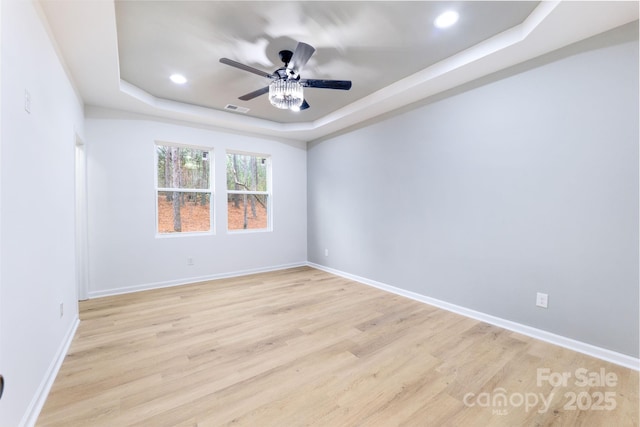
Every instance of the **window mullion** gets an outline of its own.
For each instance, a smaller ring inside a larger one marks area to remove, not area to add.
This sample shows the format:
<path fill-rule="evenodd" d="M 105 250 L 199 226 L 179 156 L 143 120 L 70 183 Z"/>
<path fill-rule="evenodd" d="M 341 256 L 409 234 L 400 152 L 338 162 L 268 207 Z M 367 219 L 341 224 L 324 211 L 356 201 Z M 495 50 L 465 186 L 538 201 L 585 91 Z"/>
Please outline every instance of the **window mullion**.
<path fill-rule="evenodd" d="M 230 194 L 253 194 L 266 195 L 270 195 L 270 192 L 266 191 L 257 191 L 237 190 L 227 190 L 227 193 Z"/>

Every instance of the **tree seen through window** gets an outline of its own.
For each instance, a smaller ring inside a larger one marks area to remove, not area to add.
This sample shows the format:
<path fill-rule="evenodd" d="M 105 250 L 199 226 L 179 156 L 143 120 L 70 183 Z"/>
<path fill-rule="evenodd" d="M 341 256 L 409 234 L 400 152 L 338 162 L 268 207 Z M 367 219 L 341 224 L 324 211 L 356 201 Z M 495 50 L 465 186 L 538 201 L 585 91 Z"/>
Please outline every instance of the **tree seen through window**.
<path fill-rule="evenodd" d="M 159 233 L 203 232 L 211 231 L 212 220 L 211 197 L 212 199 L 210 159 L 211 155 L 209 150 L 190 147 L 167 145 L 156 145 L 157 159 L 157 229 Z"/>
<path fill-rule="evenodd" d="M 227 195 L 228 230 L 268 229 L 270 212 L 269 201 L 269 175 L 270 159 L 266 156 L 237 153 L 228 153 L 226 165 L 227 171 Z"/>

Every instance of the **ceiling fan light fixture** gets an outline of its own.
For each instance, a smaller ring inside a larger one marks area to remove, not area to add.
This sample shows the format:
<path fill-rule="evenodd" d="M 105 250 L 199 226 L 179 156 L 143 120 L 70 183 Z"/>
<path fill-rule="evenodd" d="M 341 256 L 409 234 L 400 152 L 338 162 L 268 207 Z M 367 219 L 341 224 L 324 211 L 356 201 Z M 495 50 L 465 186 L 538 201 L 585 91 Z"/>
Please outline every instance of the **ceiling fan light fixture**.
<path fill-rule="evenodd" d="M 269 86 L 269 100 L 272 105 L 280 109 L 299 110 L 304 100 L 303 87 L 297 80 L 278 79 L 273 81 Z"/>

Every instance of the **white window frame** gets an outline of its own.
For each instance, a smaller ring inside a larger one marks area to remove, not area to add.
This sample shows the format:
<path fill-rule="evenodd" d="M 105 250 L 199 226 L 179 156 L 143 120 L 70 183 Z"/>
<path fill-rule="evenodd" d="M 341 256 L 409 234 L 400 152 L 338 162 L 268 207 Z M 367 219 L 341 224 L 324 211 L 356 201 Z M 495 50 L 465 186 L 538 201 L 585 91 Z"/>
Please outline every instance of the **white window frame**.
<path fill-rule="evenodd" d="M 156 238 L 170 238 L 196 236 L 208 236 L 215 235 L 216 226 L 215 222 L 217 215 L 214 215 L 215 211 L 215 185 L 214 181 L 215 173 L 215 154 L 213 148 L 198 145 L 179 143 L 164 141 L 155 141 L 153 148 L 154 150 L 154 182 L 155 192 L 154 196 L 155 214 L 155 234 Z M 162 187 L 158 187 L 158 154 L 157 147 L 159 146 L 185 148 L 200 150 L 208 153 L 209 169 L 209 190 L 197 189 Z M 209 210 L 210 230 L 206 231 L 177 232 L 165 233 L 159 232 L 158 192 L 210 193 L 209 206 Z"/>
<path fill-rule="evenodd" d="M 273 198 L 272 175 L 272 156 L 269 154 L 252 152 L 237 150 L 226 150 L 225 155 L 225 182 L 226 196 L 225 205 L 227 208 L 227 220 L 226 229 L 228 234 L 247 233 L 273 232 Z M 266 161 L 266 169 L 267 191 L 228 190 L 227 185 L 227 179 L 228 181 L 226 166 L 227 156 L 235 154 L 264 158 Z M 229 229 L 228 206 L 229 194 L 250 194 L 267 195 L 267 227 L 258 229 Z"/>

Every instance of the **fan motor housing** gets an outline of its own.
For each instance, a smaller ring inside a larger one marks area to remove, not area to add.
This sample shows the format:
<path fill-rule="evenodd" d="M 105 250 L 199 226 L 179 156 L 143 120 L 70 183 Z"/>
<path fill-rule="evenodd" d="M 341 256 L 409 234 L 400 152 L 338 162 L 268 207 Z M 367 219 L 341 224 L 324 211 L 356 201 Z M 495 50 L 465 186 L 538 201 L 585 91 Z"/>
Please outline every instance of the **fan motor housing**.
<path fill-rule="evenodd" d="M 288 70 L 284 67 L 278 69 L 272 74 L 277 75 L 278 79 L 286 79 L 289 77 Z"/>

